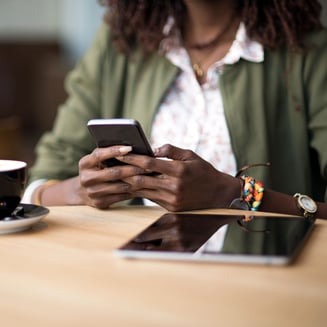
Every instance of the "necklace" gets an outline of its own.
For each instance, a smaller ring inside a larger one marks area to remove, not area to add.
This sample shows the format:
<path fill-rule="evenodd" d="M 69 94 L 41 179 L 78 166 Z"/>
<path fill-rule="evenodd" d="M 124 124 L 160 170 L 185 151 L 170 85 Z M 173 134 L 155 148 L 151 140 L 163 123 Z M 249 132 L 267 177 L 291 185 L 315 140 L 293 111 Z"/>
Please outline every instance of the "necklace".
<path fill-rule="evenodd" d="M 236 17 L 236 11 L 231 17 L 229 21 L 221 31 L 211 40 L 207 42 L 203 43 L 198 43 L 192 44 L 186 47 L 191 51 L 202 51 L 211 48 L 213 49 L 202 58 L 202 59 L 192 63 L 192 67 L 198 81 L 202 81 L 202 80 L 204 76 L 203 61 L 207 59 L 211 56 L 216 49 L 216 47 L 218 43 L 222 44 L 221 42 L 223 37 L 226 33 L 231 27 Z M 228 39 L 223 41 L 228 42 Z"/>
<path fill-rule="evenodd" d="M 205 75 L 205 70 L 203 67 L 204 62 L 212 57 L 214 53 L 214 49 L 215 51 L 216 49 L 215 47 L 212 51 L 203 58 L 201 59 L 203 60 L 197 60 L 197 62 L 193 62 L 192 65 L 193 70 L 196 77 L 199 82 L 201 82 L 203 79 Z M 231 40 L 225 40 L 227 41 L 223 43 L 226 43 L 230 41 Z M 223 44 L 222 42 L 221 45 Z"/>

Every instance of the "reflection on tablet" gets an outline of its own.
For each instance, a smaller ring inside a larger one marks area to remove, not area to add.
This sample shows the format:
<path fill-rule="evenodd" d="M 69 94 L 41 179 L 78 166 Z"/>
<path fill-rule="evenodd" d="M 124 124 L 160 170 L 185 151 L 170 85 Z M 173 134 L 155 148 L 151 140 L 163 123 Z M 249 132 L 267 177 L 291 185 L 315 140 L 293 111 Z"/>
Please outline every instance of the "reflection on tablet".
<path fill-rule="evenodd" d="M 133 258 L 165 259 L 178 260 L 207 261 L 283 264 L 289 263 L 296 255 L 312 229 L 314 221 L 302 218 L 284 217 L 255 217 L 251 222 L 241 222 L 242 216 L 190 214 L 177 214 L 169 213 L 164 215 L 116 251 L 117 255 Z"/>

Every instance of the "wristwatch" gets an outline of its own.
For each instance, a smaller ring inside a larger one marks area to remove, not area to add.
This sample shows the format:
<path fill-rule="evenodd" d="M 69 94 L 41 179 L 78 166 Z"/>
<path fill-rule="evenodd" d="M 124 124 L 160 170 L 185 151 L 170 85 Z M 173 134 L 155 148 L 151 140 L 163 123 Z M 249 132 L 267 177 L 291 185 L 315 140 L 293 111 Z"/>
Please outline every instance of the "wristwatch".
<path fill-rule="evenodd" d="M 314 215 L 317 211 L 317 205 L 315 201 L 313 199 L 306 195 L 303 195 L 299 193 L 295 193 L 293 197 L 297 198 L 297 204 L 298 208 L 302 211 L 305 218 L 313 218 Z"/>

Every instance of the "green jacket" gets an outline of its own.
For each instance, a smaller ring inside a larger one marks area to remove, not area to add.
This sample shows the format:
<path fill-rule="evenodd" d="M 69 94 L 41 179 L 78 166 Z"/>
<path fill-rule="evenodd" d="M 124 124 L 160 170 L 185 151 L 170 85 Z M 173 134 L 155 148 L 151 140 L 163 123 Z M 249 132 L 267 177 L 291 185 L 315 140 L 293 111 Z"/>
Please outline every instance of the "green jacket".
<path fill-rule="evenodd" d="M 266 187 L 289 194 L 300 192 L 313 196 L 317 200 L 323 200 L 326 188 L 327 166 L 327 31 L 323 30 L 308 36 L 308 42 L 316 46 L 306 53 L 292 55 L 286 47 L 274 52 L 265 51 L 264 63 L 254 63 L 242 60 L 235 64 L 226 67 L 221 78 L 221 88 L 227 122 L 238 168 L 248 164 L 271 162 L 271 167 L 262 167 L 252 168 L 248 173 L 264 183 Z M 54 179 L 64 179 L 78 175 L 78 162 L 81 157 L 91 152 L 95 146 L 86 126 L 87 120 L 95 118 L 126 117 L 139 120 L 148 135 L 158 106 L 179 70 L 163 57 L 156 53 L 146 59 L 143 58 L 139 49 L 135 49 L 132 59 L 128 60 L 125 56 L 116 52 L 111 43 L 109 29 L 104 25 L 100 29 L 92 46 L 74 70 L 67 76 L 66 86 L 69 96 L 66 102 L 59 109 L 53 129 L 42 137 L 37 147 L 37 159 L 30 172 L 30 181 L 41 178 Z"/>

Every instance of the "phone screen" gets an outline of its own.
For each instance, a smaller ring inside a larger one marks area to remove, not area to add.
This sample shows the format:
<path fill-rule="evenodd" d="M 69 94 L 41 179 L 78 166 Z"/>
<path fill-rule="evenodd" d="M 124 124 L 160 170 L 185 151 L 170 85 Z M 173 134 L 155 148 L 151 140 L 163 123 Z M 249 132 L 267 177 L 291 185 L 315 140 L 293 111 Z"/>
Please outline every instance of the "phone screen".
<path fill-rule="evenodd" d="M 118 119 L 94 119 L 89 121 L 87 125 L 92 136 L 94 137 L 97 147 L 105 147 L 117 145 L 123 145 L 132 146 L 132 152 L 138 154 L 151 156 L 155 156 L 139 122 L 131 119 L 116 118 Z M 109 167 L 117 165 L 123 165 L 123 163 L 114 158 L 110 158 L 103 163 Z"/>

